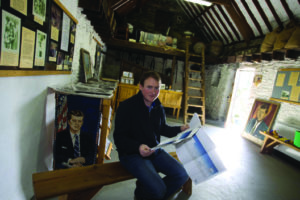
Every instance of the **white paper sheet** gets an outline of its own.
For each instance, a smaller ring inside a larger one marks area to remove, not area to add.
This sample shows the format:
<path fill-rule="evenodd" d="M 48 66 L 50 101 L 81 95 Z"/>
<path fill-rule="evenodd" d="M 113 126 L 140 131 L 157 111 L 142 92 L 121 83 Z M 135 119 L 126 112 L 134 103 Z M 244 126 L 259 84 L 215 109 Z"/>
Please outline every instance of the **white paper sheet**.
<path fill-rule="evenodd" d="M 191 138 L 175 145 L 177 155 L 193 182 L 193 183 L 198 184 L 211 178 L 219 174 L 225 170 L 225 168 L 223 164 L 219 158 L 215 150 L 215 145 L 201 128 L 200 128 L 195 135 Z"/>
<path fill-rule="evenodd" d="M 194 113 L 194 114 L 189 124 L 190 128 L 182 132 L 181 132 L 176 136 L 165 140 L 160 143 L 156 146 L 151 149 L 153 150 L 172 144 L 176 144 L 185 140 L 192 137 L 193 135 L 197 133 L 201 126 L 201 123 L 197 113 Z"/>

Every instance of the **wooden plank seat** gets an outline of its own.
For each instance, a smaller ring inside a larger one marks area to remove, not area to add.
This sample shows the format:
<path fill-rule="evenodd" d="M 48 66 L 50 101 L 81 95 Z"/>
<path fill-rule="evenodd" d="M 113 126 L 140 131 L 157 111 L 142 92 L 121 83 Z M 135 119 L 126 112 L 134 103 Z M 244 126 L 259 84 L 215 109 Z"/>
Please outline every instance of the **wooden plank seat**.
<path fill-rule="evenodd" d="M 279 144 L 282 144 L 288 146 L 288 147 L 300 152 L 300 148 L 296 147 L 295 145 L 289 144 L 276 138 L 273 136 L 264 132 L 260 131 L 260 135 L 261 134 L 265 136 L 263 146 L 262 144 L 261 151 L 259 152 L 264 153 L 270 153 L 272 152 L 274 147 Z"/>
<path fill-rule="evenodd" d="M 70 196 L 66 199 L 80 199 L 78 194 L 82 193 L 81 196 L 84 192 L 84 199 L 89 199 L 100 190 L 103 186 L 135 178 L 125 169 L 121 166 L 120 162 L 111 162 L 113 163 L 96 164 L 89 166 L 84 167 L 67 169 L 50 171 L 47 172 L 35 173 L 32 175 L 33 185 L 36 200 L 49 198 L 67 194 Z M 184 184 L 183 191 L 189 195 L 191 195 L 192 187 L 192 183 L 190 179 Z M 177 158 L 176 152 L 170 153 L 173 157 Z"/>

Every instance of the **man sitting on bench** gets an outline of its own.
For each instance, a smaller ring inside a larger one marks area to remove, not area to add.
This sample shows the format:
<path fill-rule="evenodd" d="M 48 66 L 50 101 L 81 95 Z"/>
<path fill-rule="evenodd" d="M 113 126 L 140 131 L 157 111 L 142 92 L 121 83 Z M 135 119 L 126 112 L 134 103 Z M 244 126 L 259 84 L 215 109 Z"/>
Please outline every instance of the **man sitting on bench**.
<path fill-rule="evenodd" d="M 188 125 L 172 127 L 166 124 L 165 111 L 158 98 L 160 89 L 161 79 L 158 73 L 150 71 L 143 74 L 140 81 L 139 89 L 139 93 L 121 103 L 117 111 L 115 121 L 114 138 L 114 142 L 117 148 L 121 165 L 125 167 L 133 176 L 137 178 L 137 182 L 135 192 L 135 199 L 144 199 L 148 200 L 161 199 L 166 199 L 179 190 L 189 178 L 187 172 L 180 163 L 169 154 L 162 149 L 152 150 L 151 148 L 160 143 L 160 136 L 172 137 L 176 136 L 179 132 L 189 129 Z M 159 172 L 165 175 L 163 178 L 159 175 Z"/>

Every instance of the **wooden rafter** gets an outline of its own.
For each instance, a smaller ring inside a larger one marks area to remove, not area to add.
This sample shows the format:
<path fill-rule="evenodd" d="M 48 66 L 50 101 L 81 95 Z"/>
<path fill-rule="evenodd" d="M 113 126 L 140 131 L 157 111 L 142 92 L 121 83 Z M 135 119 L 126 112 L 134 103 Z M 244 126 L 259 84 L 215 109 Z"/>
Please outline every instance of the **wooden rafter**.
<path fill-rule="evenodd" d="M 184 6 L 187 5 L 182 2 L 181 3 L 181 6 L 186 14 L 192 18 L 193 18 L 193 13 Z M 211 32 L 206 34 L 209 36 L 212 37 L 212 33 Z M 201 23 L 205 26 L 206 26 L 208 25 L 202 22 Z M 206 30 L 211 31 L 209 29 Z"/>
<path fill-rule="evenodd" d="M 231 39 L 233 42 L 234 40 L 234 39 L 231 32 L 230 32 L 225 24 L 221 18 L 218 12 L 217 12 L 215 7 L 214 6 L 211 8 L 213 12 L 223 27 L 227 34 Z"/>
<path fill-rule="evenodd" d="M 265 13 L 259 3 L 258 0 L 253 0 L 253 2 L 257 9 L 264 22 L 268 28 L 269 32 L 273 31 L 272 30 L 272 27 Z"/>
<path fill-rule="evenodd" d="M 208 11 L 209 12 L 207 12 L 210 17 L 210 18 L 214 24 L 215 26 L 219 31 L 226 42 L 227 43 L 229 43 L 228 39 L 219 25 L 216 21 L 212 14 Z"/>
<path fill-rule="evenodd" d="M 260 35 L 263 35 L 263 32 L 261 27 L 256 18 L 250 9 L 248 5 L 245 0 L 241 0 L 241 2 L 249 15 L 254 24 L 258 31 L 259 31 Z"/>
<path fill-rule="evenodd" d="M 224 5 L 228 5 L 229 7 L 230 3 L 228 0 L 205 0 L 207 1 L 215 4 Z"/>
<path fill-rule="evenodd" d="M 193 19 L 197 21 L 202 24 L 203 24 L 203 27 L 204 25 L 209 32 L 210 30 L 208 26 L 202 19 L 198 17 L 199 18 L 195 18 Z M 195 16 L 197 12 L 200 12 L 197 10 L 201 10 L 201 6 L 197 4 L 193 4 L 192 10 L 193 9 L 195 12 Z M 212 38 L 213 41 L 213 34 L 211 31 L 209 36 Z M 212 40 L 207 40 L 210 41 Z"/>
<path fill-rule="evenodd" d="M 220 36 L 215 27 L 210 20 L 206 15 L 203 15 L 203 16 L 206 20 L 214 32 L 217 38 L 217 40 L 222 40 L 221 36 Z"/>
<path fill-rule="evenodd" d="M 213 32 L 211 31 L 213 31 L 212 27 L 208 26 L 207 22 L 206 24 L 203 18 L 202 20 L 203 15 L 201 15 L 204 13 L 204 9 L 200 6 L 197 7 L 200 9 L 200 10 L 202 14 L 201 13 L 200 17 L 199 14 L 197 18 L 200 19 L 210 32 L 211 34 L 211 36 L 213 40 L 217 40 L 217 38 Z"/>
<path fill-rule="evenodd" d="M 293 20 L 294 18 L 294 16 L 287 3 L 286 0 L 280 0 L 280 1 L 284 8 L 286 12 L 289 17 L 290 20 Z"/>
<path fill-rule="evenodd" d="M 275 9 L 274 8 L 274 7 L 271 2 L 271 0 L 266 0 L 266 2 L 268 6 L 272 13 L 272 14 L 274 17 L 279 27 L 283 27 L 283 25 Z"/>
<path fill-rule="evenodd" d="M 235 28 L 229 19 L 227 15 L 223 9 L 222 6 L 218 5 L 217 6 L 218 8 L 222 15 L 222 16 L 225 20 L 231 29 L 234 33 L 236 37 L 236 39 L 237 37 L 240 42 L 241 40 L 240 36 Z"/>
<path fill-rule="evenodd" d="M 225 6 L 226 9 L 229 14 L 234 22 L 237 28 L 242 35 L 245 41 L 249 41 L 252 38 L 254 38 L 254 34 L 253 31 L 247 22 L 245 18 L 242 13 L 237 4 L 234 0 L 231 0 L 231 6 Z"/>

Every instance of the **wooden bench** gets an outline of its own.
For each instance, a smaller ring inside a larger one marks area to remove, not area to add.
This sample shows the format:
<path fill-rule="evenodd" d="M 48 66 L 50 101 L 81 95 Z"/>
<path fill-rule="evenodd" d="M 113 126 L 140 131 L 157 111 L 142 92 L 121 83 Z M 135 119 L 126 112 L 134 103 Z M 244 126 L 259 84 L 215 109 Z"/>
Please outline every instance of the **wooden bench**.
<path fill-rule="evenodd" d="M 272 152 L 274 147 L 279 144 L 282 144 L 287 146 L 295 150 L 300 152 L 300 148 L 297 147 L 293 145 L 280 140 L 269 134 L 265 133 L 261 131 L 260 130 L 260 134 L 264 135 L 265 137 L 263 144 L 261 148 L 261 153 L 270 153 Z"/>
<path fill-rule="evenodd" d="M 89 166 L 69 169 L 49 171 L 47 172 L 35 173 L 32 175 L 33 185 L 36 200 L 49 198 L 67 194 L 69 195 L 66 199 L 91 199 L 103 186 L 123 181 L 129 180 L 134 178 L 130 173 L 121 166 L 120 162 L 113 162 L 111 163 L 100 164 L 96 164 Z M 192 192 L 192 182 L 190 178 L 185 184 L 182 190 L 190 196 Z M 170 153 L 173 157 L 178 159 L 176 153 Z"/>

